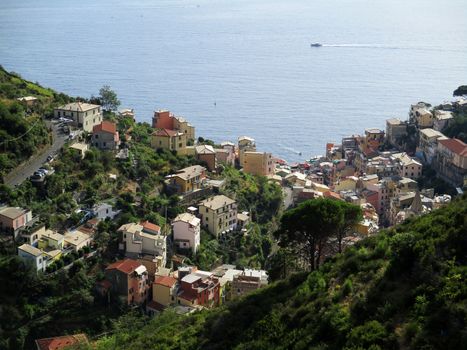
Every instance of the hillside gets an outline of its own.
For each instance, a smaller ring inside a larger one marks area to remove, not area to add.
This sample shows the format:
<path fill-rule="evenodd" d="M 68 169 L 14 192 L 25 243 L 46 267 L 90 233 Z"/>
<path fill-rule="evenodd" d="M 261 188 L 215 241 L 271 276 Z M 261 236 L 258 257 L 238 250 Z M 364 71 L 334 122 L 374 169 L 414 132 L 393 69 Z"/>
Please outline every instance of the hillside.
<path fill-rule="evenodd" d="M 15 73 L 9 73 L 0 66 L 0 178 L 12 169 L 48 144 L 51 139 L 51 135 L 43 117 L 51 114 L 53 106 L 67 102 L 71 99 L 66 95 L 57 93 L 50 89 L 44 88 L 38 84 L 25 80 Z M 31 96 L 37 98 L 33 105 L 29 106 L 18 101 L 17 98 Z"/>
<path fill-rule="evenodd" d="M 145 324 L 138 318 L 129 316 L 116 324 L 113 335 L 100 339 L 96 344 L 99 349 L 319 349 L 466 349 L 467 343 L 467 197 L 454 201 L 451 205 L 365 240 L 324 264 L 319 270 L 307 275 L 301 274 L 279 282 L 219 309 L 199 312 L 188 317 L 178 316 L 169 311 Z"/>

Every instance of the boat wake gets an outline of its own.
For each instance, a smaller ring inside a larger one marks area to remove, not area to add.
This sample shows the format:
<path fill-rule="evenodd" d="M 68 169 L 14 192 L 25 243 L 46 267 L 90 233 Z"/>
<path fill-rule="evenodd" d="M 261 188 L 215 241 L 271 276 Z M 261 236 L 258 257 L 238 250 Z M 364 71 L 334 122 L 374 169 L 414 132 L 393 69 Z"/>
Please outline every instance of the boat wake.
<path fill-rule="evenodd" d="M 377 44 L 320 44 L 321 47 L 338 48 L 349 48 L 372 49 L 377 49 L 398 50 L 402 50 L 425 51 L 453 51 L 457 52 L 463 50 L 452 49 L 448 49 L 440 47 L 422 47 L 400 46 L 387 45 Z"/>

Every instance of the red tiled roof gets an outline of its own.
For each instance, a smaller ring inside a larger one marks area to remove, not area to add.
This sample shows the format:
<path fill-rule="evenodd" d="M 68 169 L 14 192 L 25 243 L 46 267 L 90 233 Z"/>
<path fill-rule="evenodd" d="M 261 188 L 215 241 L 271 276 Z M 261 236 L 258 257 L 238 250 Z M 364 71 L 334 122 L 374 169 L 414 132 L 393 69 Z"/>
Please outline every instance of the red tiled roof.
<path fill-rule="evenodd" d="M 120 260 L 110 265 L 105 269 L 108 270 L 116 269 L 124 273 L 128 274 L 132 273 L 135 269 L 141 265 L 140 263 L 134 260 L 130 259 L 126 259 L 124 260 Z"/>
<path fill-rule="evenodd" d="M 106 132 L 114 134 L 116 134 L 117 130 L 116 128 L 116 124 L 109 121 L 104 121 L 99 124 L 94 126 L 93 129 L 93 133 L 102 132 Z"/>
<path fill-rule="evenodd" d="M 144 227 L 142 228 L 147 229 L 153 231 L 160 231 L 161 227 L 148 221 L 141 221 L 141 223 L 140 224 Z"/>
<path fill-rule="evenodd" d="M 467 156 L 467 144 L 458 139 L 452 138 L 454 139 L 439 140 L 438 143 L 440 143 L 447 148 L 453 152 L 462 156 Z"/>
<path fill-rule="evenodd" d="M 165 307 L 163 305 L 152 300 L 153 301 L 148 302 L 146 307 L 150 309 L 156 310 L 159 311 L 163 311 Z"/>
<path fill-rule="evenodd" d="M 172 287 L 177 281 L 176 279 L 170 276 L 161 276 L 157 278 L 154 283 L 157 284 L 159 284 L 168 287 Z"/>
<path fill-rule="evenodd" d="M 172 137 L 176 136 L 178 132 L 179 131 L 167 129 L 159 129 L 154 132 L 153 135 L 157 136 Z"/>
<path fill-rule="evenodd" d="M 323 196 L 326 198 L 331 198 L 340 200 L 341 198 L 341 197 L 338 193 L 330 191 L 327 191 L 323 193 Z"/>
<path fill-rule="evenodd" d="M 48 338 L 38 339 L 35 341 L 38 349 L 43 350 L 56 350 L 63 349 L 70 346 L 80 344 L 89 344 L 88 340 L 85 334 L 77 334 L 73 335 Z"/>

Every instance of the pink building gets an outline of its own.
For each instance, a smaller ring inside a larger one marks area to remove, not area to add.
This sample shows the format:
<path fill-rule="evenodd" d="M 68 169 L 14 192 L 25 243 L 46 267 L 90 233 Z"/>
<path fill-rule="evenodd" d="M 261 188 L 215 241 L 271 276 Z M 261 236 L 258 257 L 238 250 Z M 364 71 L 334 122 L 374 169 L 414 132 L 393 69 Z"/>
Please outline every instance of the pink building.
<path fill-rule="evenodd" d="M 167 129 L 171 130 L 175 129 L 174 124 L 174 119 L 172 115 L 171 116 L 170 111 L 165 110 L 161 110 L 159 111 L 155 111 L 154 114 L 152 121 L 152 127 L 158 129 Z"/>
<path fill-rule="evenodd" d="M 12 234 L 16 237 L 16 235 L 19 229 L 25 226 L 28 222 L 32 220 L 32 211 L 28 210 L 17 207 L 0 207 L 0 231 Z"/>
<path fill-rule="evenodd" d="M 198 305 L 207 307 L 218 306 L 220 298 L 220 284 L 218 279 L 214 277 L 212 273 L 198 270 L 198 271 L 189 274 L 181 278 L 181 282 L 178 297 L 178 303 L 187 306 L 194 306 Z"/>

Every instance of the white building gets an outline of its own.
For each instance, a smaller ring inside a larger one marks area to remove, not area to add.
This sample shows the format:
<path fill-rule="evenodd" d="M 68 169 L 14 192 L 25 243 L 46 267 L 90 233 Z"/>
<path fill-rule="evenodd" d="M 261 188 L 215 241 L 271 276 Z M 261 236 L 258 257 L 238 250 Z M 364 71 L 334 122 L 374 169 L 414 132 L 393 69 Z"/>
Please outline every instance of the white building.
<path fill-rule="evenodd" d="M 186 249 L 192 249 L 193 253 L 196 253 L 199 247 L 200 243 L 200 234 L 201 220 L 193 215 L 189 213 L 179 214 L 173 221 L 172 226 L 173 226 L 174 242 L 179 248 Z"/>
<path fill-rule="evenodd" d="M 118 231 L 122 234 L 123 249 L 125 250 L 125 256 L 132 258 L 137 258 L 145 255 L 149 255 L 153 256 L 159 260 L 160 266 L 165 266 L 166 262 L 167 244 L 167 237 L 161 233 L 160 227 L 147 221 L 139 224 L 133 223 L 126 224 L 121 226 Z"/>
<path fill-rule="evenodd" d="M 79 102 L 74 102 L 59 107 L 54 109 L 54 118 L 69 118 L 73 120 L 72 125 L 82 129 L 87 132 L 92 132 L 93 127 L 101 123 L 103 119 L 100 105 L 97 105 Z"/>
<path fill-rule="evenodd" d="M 28 244 L 24 244 L 18 247 L 18 256 L 30 263 L 35 267 L 36 271 L 40 271 L 45 272 L 47 265 L 47 261 L 42 251 L 39 249 Z"/>

